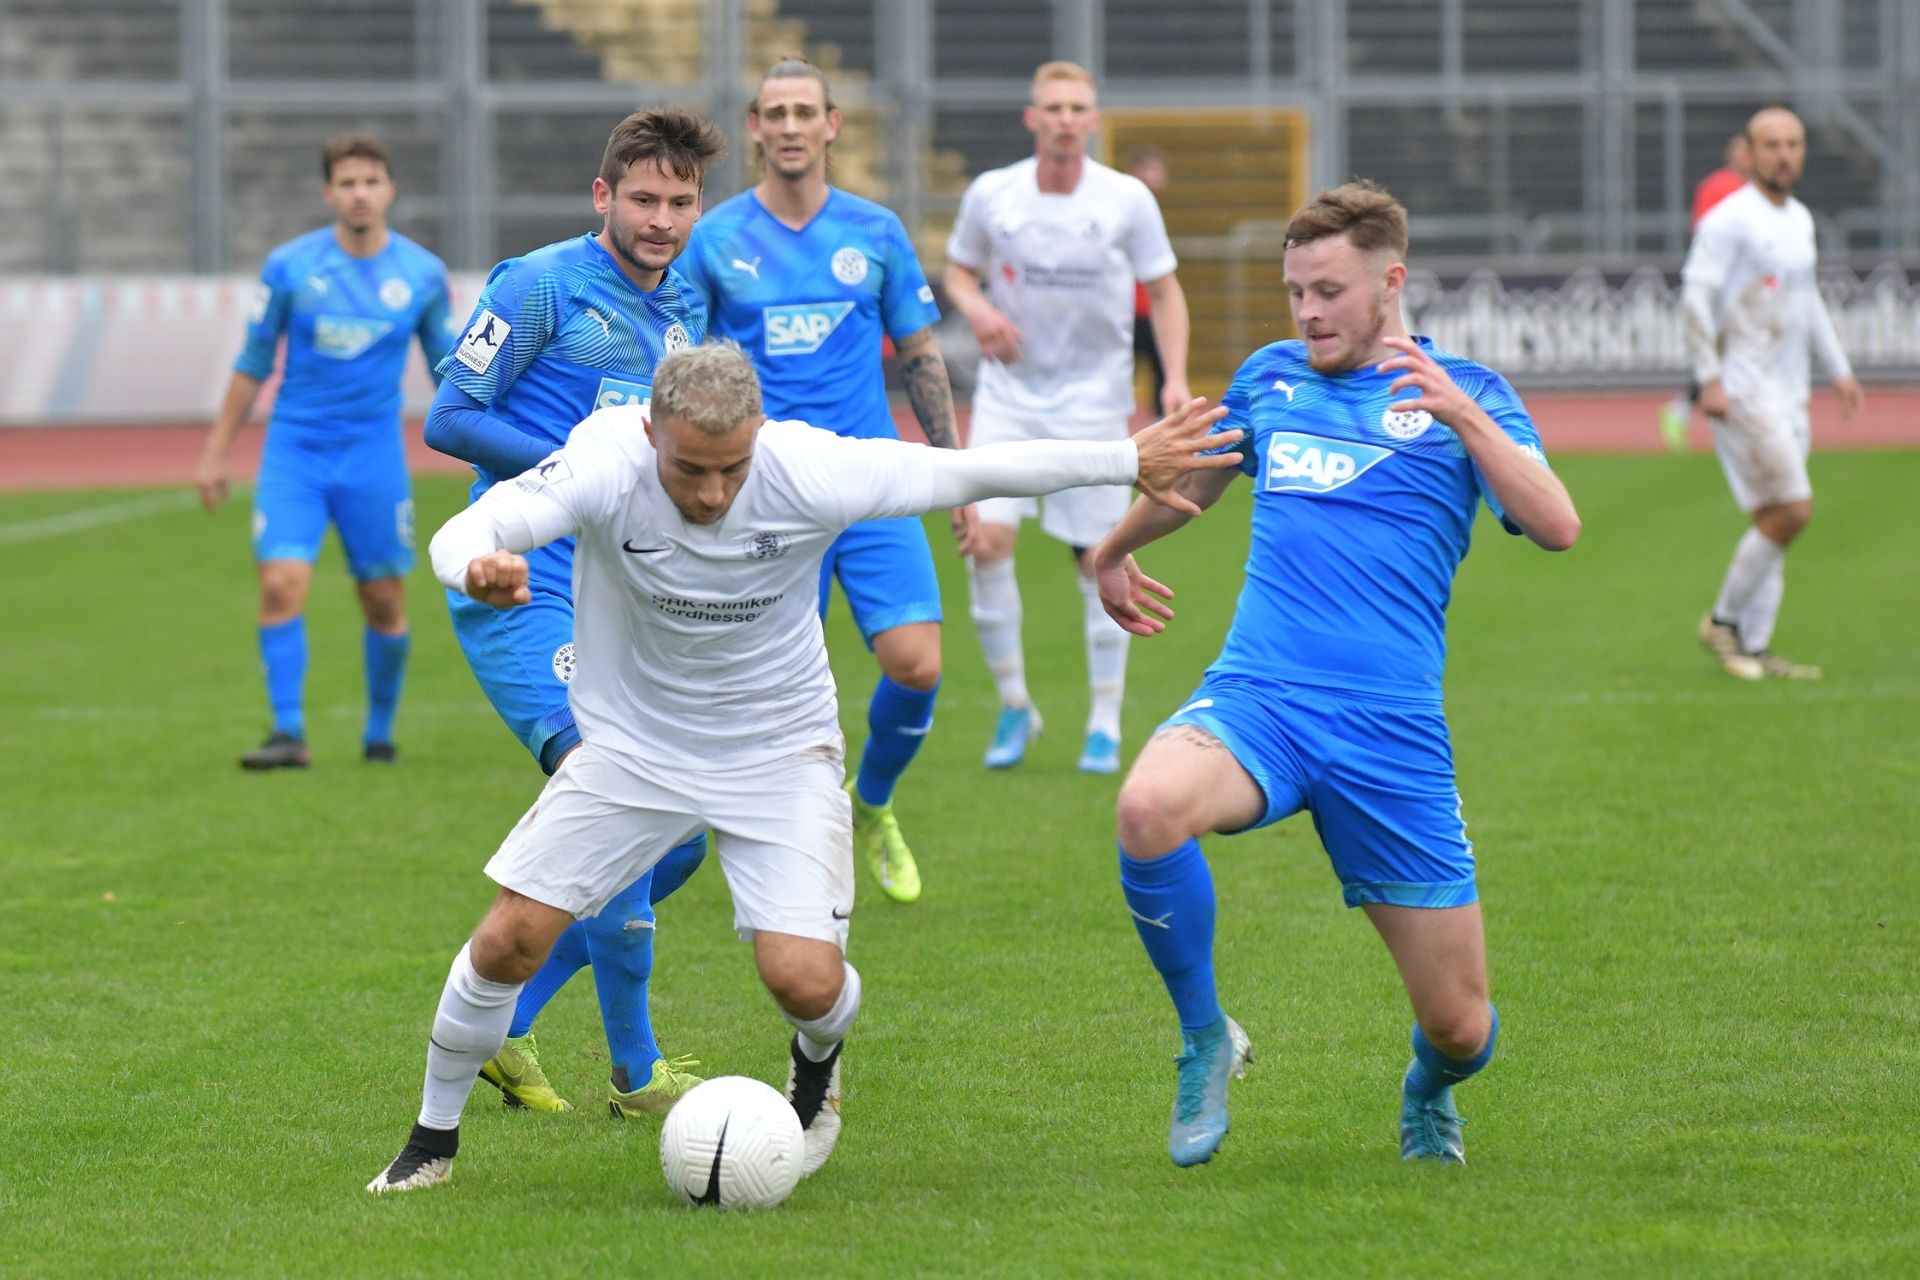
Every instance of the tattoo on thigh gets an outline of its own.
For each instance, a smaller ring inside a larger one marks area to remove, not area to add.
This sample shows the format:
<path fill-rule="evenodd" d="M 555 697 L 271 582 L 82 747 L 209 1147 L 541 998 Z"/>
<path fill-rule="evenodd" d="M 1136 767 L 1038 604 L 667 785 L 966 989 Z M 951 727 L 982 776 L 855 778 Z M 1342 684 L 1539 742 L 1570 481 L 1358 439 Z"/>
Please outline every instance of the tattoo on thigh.
<path fill-rule="evenodd" d="M 1191 724 L 1178 724 L 1160 728 L 1153 736 L 1155 740 L 1177 741 L 1205 750 L 1225 750 L 1224 744 L 1215 736 L 1201 727 Z"/>

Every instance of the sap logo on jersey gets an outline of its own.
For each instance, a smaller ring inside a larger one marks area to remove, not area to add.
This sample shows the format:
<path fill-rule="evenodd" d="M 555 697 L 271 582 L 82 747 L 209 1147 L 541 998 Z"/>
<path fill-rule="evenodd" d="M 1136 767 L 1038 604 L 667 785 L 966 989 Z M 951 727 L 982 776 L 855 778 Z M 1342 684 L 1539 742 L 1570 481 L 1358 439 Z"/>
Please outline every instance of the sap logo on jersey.
<path fill-rule="evenodd" d="M 769 306 L 763 310 L 766 350 L 769 356 L 805 355 L 817 351 L 854 307 L 853 301 Z"/>
<path fill-rule="evenodd" d="M 618 379 L 610 377 L 603 377 L 593 401 L 594 410 L 626 405 L 646 406 L 650 400 L 651 390 L 649 384 Z"/>
<path fill-rule="evenodd" d="M 343 360 L 356 358 L 394 328 L 391 322 L 370 320 L 354 317 L 320 315 L 315 317 L 313 347 L 317 354 Z"/>
<path fill-rule="evenodd" d="M 1392 450 L 1353 442 L 1297 433 L 1274 433 L 1269 438 L 1265 490 L 1270 491 L 1288 491 L 1326 493 L 1348 484 L 1390 454 Z"/>

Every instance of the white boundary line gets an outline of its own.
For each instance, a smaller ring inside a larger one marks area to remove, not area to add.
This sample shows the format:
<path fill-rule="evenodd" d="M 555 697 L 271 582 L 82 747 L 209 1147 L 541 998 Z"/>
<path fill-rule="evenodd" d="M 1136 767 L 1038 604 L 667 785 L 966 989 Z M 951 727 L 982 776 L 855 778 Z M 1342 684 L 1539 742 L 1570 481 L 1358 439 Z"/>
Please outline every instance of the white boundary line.
<path fill-rule="evenodd" d="M 198 504 L 197 494 L 189 492 L 170 492 L 137 499 L 81 509 L 45 518 L 0 525 L 0 545 L 37 541 L 61 535 L 187 509 Z"/>

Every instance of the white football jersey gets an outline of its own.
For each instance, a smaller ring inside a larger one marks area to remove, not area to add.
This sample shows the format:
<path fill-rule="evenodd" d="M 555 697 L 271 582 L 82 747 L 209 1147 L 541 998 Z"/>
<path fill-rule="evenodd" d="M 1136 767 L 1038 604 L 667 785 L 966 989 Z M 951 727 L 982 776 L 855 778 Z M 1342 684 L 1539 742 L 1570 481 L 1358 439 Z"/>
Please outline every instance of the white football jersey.
<path fill-rule="evenodd" d="M 1847 371 L 1817 288 L 1815 227 L 1806 205 L 1791 197 L 1778 207 L 1750 183 L 1716 205 L 1699 224 L 1682 272 L 1683 283 L 1713 290 L 1720 337 L 1721 378 L 1729 395 L 1744 399 L 1761 397 L 1804 405 L 1808 399 L 1810 376 L 1809 348 L 1817 344 L 1836 375 Z"/>
<path fill-rule="evenodd" d="M 1020 331 L 1021 358 L 1012 364 L 982 359 L 973 412 L 1047 423 L 1062 438 L 1097 439 L 1123 436 L 1133 408 L 1134 282 L 1160 280 L 1178 266 L 1158 207 L 1144 183 L 1089 159 L 1072 194 L 1043 194 L 1037 185 L 1037 159 L 1031 158 L 981 175 L 967 189 L 947 249 L 949 261 L 980 270 L 987 278 L 986 296 Z"/>
<path fill-rule="evenodd" d="M 597 411 L 574 430 L 564 448 L 524 475 L 496 486 L 472 508 L 509 527 L 523 520 L 535 546 L 569 535 L 576 537 L 573 573 L 577 667 L 568 695 L 582 737 L 602 747 L 668 765 L 696 760 L 705 769 L 754 765 L 839 740 L 836 694 L 818 615 L 820 565 L 827 547 L 846 526 L 857 521 L 918 513 L 932 506 L 934 450 L 897 441 L 845 439 L 800 422 L 767 422 L 760 430 L 747 478 L 723 520 L 706 526 L 686 522 L 662 487 L 642 405 L 626 405 Z"/>

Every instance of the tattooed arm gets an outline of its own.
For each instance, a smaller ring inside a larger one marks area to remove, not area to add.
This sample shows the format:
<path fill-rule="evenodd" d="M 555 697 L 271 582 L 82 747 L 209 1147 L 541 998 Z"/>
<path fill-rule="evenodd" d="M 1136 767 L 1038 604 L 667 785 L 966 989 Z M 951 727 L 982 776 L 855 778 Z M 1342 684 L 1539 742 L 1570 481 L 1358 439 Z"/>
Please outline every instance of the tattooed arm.
<path fill-rule="evenodd" d="M 944 360 L 934 340 L 932 327 L 928 326 L 896 342 L 900 370 L 911 407 L 929 444 L 941 448 L 960 448 L 950 381 Z M 962 556 L 971 552 L 979 524 L 975 508 L 969 504 L 952 511 L 952 527 Z"/>

